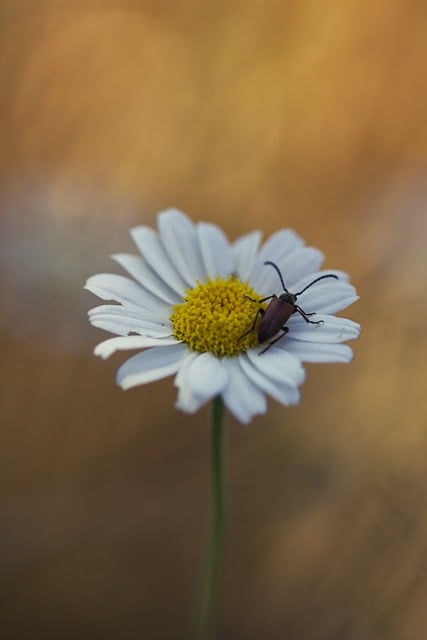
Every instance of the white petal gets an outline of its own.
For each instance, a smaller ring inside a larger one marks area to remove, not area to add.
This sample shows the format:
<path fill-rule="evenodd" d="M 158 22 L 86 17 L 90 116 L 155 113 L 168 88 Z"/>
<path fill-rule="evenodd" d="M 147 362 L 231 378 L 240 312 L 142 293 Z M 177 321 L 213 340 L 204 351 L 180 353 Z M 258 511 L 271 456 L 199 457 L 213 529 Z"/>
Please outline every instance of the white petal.
<path fill-rule="evenodd" d="M 277 274 L 271 275 L 274 273 L 272 267 L 263 265 L 265 261 L 273 261 L 279 265 L 290 254 L 296 251 L 304 245 L 304 240 L 293 231 L 294 230 L 286 229 L 275 233 L 268 239 L 261 249 L 256 260 L 250 275 L 250 280 L 255 289 L 260 292 L 264 292 L 267 295 L 276 291 L 280 288 L 280 283 L 277 278 Z M 283 274 L 284 279 L 286 274 Z"/>
<path fill-rule="evenodd" d="M 335 362 L 351 362 L 353 355 L 352 349 L 347 345 L 343 344 L 317 343 L 313 343 L 294 340 L 287 336 L 286 343 L 277 342 L 277 347 L 281 350 L 285 350 L 299 358 L 304 362 L 318 363 Z"/>
<path fill-rule="evenodd" d="M 89 320 L 93 326 L 108 332 L 121 336 L 125 336 L 134 333 L 151 337 L 159 338 L 163 336 L 169 336 L 173 333 L 171 329 L 165 328 L 163 333 L 159 335 L 155 335 L 161 333 L 152 329 L 147 329 L 147 324 L 141 324 L 131 319 L 124 317 L 102 316 L 98 316 Z"/>
<path fill-rule="evenodd" d="M 202 262 L 196 229 L 190 219 L 184 214 L 176 209 L 171 208 L 160 213 L 158 217 L 158 224 L 161 241 L 171 261 L 179 273 L 189 286 L 194 287 L 198 280 L 204 281 L 205 277 L 205 270 Z"/>
<path fill-rule="evenodd" d="M 292 292 L 295 293 L 299 292 L 312 282 L 318 278 L 325 275 L 334 275 L 338 277 L 338 282 L 343 283 L 348 283 L 350 277 L 345 271 L 331 269 L 325 270 L 315 271 L 297 280 L 293 286 L 294 287 Z M 335 278 L 329 279 L 330 284 L 337 283 Z M 321 281 L 323 285 L 327 280 Z M 317 286 L 317 282 L 316 284 L 312 286 Z"/>
<path fill-rule="evenodd" d="M 359 295 L 353 295 L 355 296 L 350 296 L 342 299 L 333 303 L 325 304 L 324 303 L 322 311 L 327 314 L 331 314 L 336 313 L 346 308 L 358 300 L 359 300 Z"/>
<path fill-rule="evenodd" d="M 207 276 L 212 279 L 218 276 L 225 277 L 234 272 L 234 266 L 231 248 L 228 239 L 221 229 L 214 224 L 201 223 L 197 225 L 197 230 L 203 262 L 206 270 Z"/>
<path fill-rule="evenodd" d="M 112 300 L 132 306 L 146 305 L 146 293 L 142 287 L 134 281 L 124 276 L 113 274 L 102 273 L 90 277 L 85 284 L 85 288 L 104 300 Z"/>
<path fill-rule="evenodd" d="M 178 398 L 175 407 L 186 407 L 186 411 L 190 413 L 197 410 L 198 406 L 194 399 L 187 374 L 192 363 L 199 353 L 189 350 L 187 357 L 183 360 L 174 380 L 174 384 L 179 390 Z"/>
<path fill-rule="evenodd" d="M 226 370 L 222 365 L 220 360 L 211 353 L 206 352 L 200 354 L 193 358 L 185 368 L 185 373 L 180 371 L 175 380 L 175 384 L 179 387 L 179 392 L 176 406 L 182 410 L 192 413 L 204 405 L 207 401 L 221 393 L 227 384 L 228 380 L 228 374 Z"/>
<path fill-rule="evenodd" d="M 161 320 L 156 316 L 150 315 L 142 309 L 136 308 L 131 308 L 120 305 L 106 304 L 94 308 L 89 311 L 89 322 L 95 327 L 120 335 L 125 336 L 132 332 L 148 336 L 160 338 L 171 335 L 173 331 L 172 323 L 168 320 Z"/>
<path fill-rule="evenodd" d="M 259 353 L 265 345 L 261 348 L 248 350 L 246 355 L 252 366 L 264 375 L 279 384 L 284 383 L 293 386 L 299 386 L 305 379 L 305 371 L 301 364 L 300 360 L 289 353 L 284 353 L 272 347 L 263 353 Z"/>
<path fill-rule="evenodd" d="M 258 248 L 262 238 L 262 233 L 259 231 L 254 231 L 238 239 L 232 246 L 232 250 L 234 257 L 236 275 L 243 281 L 245 281 L 249 279 L 257 254 Z"/>
<path fill-rule="evenodd" d="M 297 387 L 288 385 L 283 383 L 276 383 L 268 377 L 265 376 L 258 368 L 254 367 L 251 361 L 246 357 L 247 353 L 240 357 L 240 361 L 242 368 L 255 385 L 259 387 L 283 404 L 285 405 L 298 404 L 300 397 Z"/>
<path fill-rule="evenodd" d="M 162 300 L 170 304 L 175 304 L 181 300 L 181 297 L 174 291 L 162 280 L 156 274 L 141 257 L 130 254 L 115 254 L 111 257 L 125 269 L 146 289 Z"/>
<path fill-rule="evenodd" d="M 318 249 L 311 247 L 304 247 L 287 256 L 278 266 L 281 268 L 287 289 L 293 292 L 295 289 L 295 283 L 304 277 L 310 275 L 315 271 L 319 270 L 325 258 L 324 254 Z"/>
<path fill-rule="evenodd" d="M 177 372 L 189 350 L 187 345 L 182 343 L 169 346 L 161 347 L 154 347 L 135 355 L 126 361 L 119 369 L 117 375 L 117 382 L 124 390 L 140 385 L 164 378 Z"/>
<path fill-rule="evenodd" d="M 148 347 L 173 345 L 178 343 L 177 339 L 173 336 L 162 338 L 158 338 L 136 335 L 125 336 L 110 338 L 98 344 L 94 350 L 94 354 L 104 359 L 108 358 L 117 351 L 122 350 L 143 349 Z"/>
<path fill-rule="evenodd" d="M 114 300 L 129 308 L 137 309 L 161 320 L 168 320 L 171 314 L 171 309 L 170 305 L 162 301 L 156 296 L 144 289 L 135 281 L 115 273 L 100 273 L 89 278 L 86 283 L 84 288 L 93 293 L 103 300 Z"/>
<path fill-rule="evenodd" d="M 342 310 L 357 300 L 358 298 L 355 288 L 351 285 L 347 283 L 342 283 L 332 279 L 319 282 L 317 286 L 316 285 L 309 289 L 298 297 L 298 304 L 307 312 L 312 312 L 328 314 L 332 314 Z"/>
<path fill-rule="evenodd" d="M 153 229 L 143 226 L 139 226 L 131 230 L 132 237 L 142 254 L 152 268 L 160 277 L 164 282 L 182 297 L 184 296 L 187 286 L 170 260 L 157 234 Z"/>
<path fill-rule="evenodd" d="M 295 292 L 295 283 L 304 276 L 309 275 L 319 269 L 324 259 L 324 254 L 318 250 L 310 247 L 304 247 L 289 254 L 281 260 L 275 261 L 282 275 L 286 287 L 290 292 Z M 278 293 L 282 291 L 282 286 L 278 275 L 271 265 L 264 265 L 264 270 L 262 274 L 259 278 L 259 288 L 266 296 L 273 292 Z"/>
<path fill-rule="evenodd" d="M 323 321 L 323 324 L 309 324 L 299 315 L 299 322 L 289 323 L 290 332 L 288 337 L 297 340 L 312 342 L 319 342 L 338 343 L 357 338 L 360 333 L 360 325 L 348 319 L 322 314 L 317 314 L 310 319 L 314 321 Z"/>
<path fill-rule="evenodd" d="M 273 233 L 264 244 L 259 253 L 259 260 L 261 264 L 266 260 L 279 261 L 284 258 L 290 253 L 304 246 L 305 242 L 296 232 L 290 229 L 286 229 Z"/>
<path fill-rule="evenodd" d="M 89 278 L 86 283 L 85 288 L 104 300 L 113 300 L 120 303 L 128 308 L 138 310 L 161 321 L 167 321 L 171 314 L 171 306 L 158 298 L 144 289 L 136 282 L 126 277 L 116 274 L 98 274 Z"/>
<path fill-rule="evenodd" d="M 267 402 L 265 394 L 258 386 L 251 381 L 241 367 L 240 362 L 240 358 L 224 358 L 223 363 L 229 375 L 229 382 L 222 395 L 225 404 L 231 413 L 241 422 L 248 424 L 254 415 L 266 413 L 267 407 Z"/>

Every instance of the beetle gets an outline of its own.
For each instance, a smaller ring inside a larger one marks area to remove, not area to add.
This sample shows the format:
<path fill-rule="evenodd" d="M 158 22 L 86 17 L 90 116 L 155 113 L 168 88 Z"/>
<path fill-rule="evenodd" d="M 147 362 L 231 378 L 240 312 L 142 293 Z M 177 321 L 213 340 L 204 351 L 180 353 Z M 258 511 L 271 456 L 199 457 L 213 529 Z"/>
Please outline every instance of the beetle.
<path fill-rule="evenodd" d="M 261 316 L 258 326 L 258 341 L 261 344 L 274 336 L 278 331 L 282 330 L 283 332 L 266 346 L 259 354 L 260 355 L 264 353 L 281 338 L 289 332 L 289 328 L 285 326 L 290 317 L 296 312 L 300 314 L 308 324 L 322 324 L 323 320 L 314 321 L 309 319 L 309 316 L 315 315 L 315 312 L 307 313 L 296 303 L 299 296 L 313 285 L 321 280 L 328 278 L 339 278 L 334 274 L 326 274 L 317 278 L 307 285 L 300 291 L 296 293 L 291 293 L 286 287 L 279 267 L 273 261 L 265 261 L 264 265 L 272 266 L 276 270 L 283 288 L 283 293 L 278 296 L 275 294 L 270 295 L 260 300 L 256 300 L 248 296 L 244 296 L 254 302 L 262 303 L 271 300 L 266 310 L 259 308 L 251 328 L 240 337 L 242 338 L 254 330 L 259 316 Z"/>

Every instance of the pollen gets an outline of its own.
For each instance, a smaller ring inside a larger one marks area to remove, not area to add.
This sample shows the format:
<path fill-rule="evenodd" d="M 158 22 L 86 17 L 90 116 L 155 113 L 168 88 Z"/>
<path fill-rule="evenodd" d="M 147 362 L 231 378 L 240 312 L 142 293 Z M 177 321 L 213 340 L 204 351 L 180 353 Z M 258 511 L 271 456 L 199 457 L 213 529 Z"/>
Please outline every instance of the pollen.
<path fill-rule="evenodd" d="M 244 352 L 258 344 L 257 325 L 251 330 L 260 308 L 265 308 L 266 305 L 257 302 L 261 298 L 249 284 L 241 281 L 232 275 L 225 279 L 220 277 L 202 283 L 198 282 L 195 288 L 186 290 L 185 301 L 174 306 L 171 318 L 174 328 L 174 335 L 180 340 L 187 343 L 191 349 L 201 352 L 211 352 L 219 357 L 231 357 Z"/>

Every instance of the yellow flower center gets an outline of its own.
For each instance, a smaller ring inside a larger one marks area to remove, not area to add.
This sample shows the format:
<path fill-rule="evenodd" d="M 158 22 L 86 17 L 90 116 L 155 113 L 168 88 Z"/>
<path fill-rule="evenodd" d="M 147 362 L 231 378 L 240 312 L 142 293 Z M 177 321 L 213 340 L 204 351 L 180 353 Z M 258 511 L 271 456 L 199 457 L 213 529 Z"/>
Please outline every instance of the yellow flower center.
<path fill-rule="evenodd" d="M 227 279 L 220 277 L 198 284 L 195 288 L 187 290 L 185 301 L 174 306 L 171 320 L 174 326 L 174 335 L 180 340 L 187 343 L 191 349 L 202 352 L 211 352 L 220 357 L 226 356 L 230 357 L 242 353 L 258 344 L 257 327 L 250 331 L 260 307 L 266 309 L 266 304 L 259 304 L 253 301 L 261 298 L 253 288 L 230 275 Z"/>

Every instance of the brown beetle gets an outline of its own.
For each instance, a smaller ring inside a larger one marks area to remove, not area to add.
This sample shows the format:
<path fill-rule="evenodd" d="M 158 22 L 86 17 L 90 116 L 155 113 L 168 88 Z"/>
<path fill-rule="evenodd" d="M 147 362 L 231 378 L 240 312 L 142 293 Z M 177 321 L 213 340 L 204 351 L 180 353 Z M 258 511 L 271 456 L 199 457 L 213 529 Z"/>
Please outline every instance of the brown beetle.
<path fill-rule="evenodd" d="M 277 265 L 270 261 L 266 261 L 263 265 L 270 265 L 275 269 L 278 275 L 284 291 L 280 296 L 273 294 L 260 300 L 256 300 L 247 296 L 251 301 L 261 303 L 271 300 L 266 310 L 260 308 L 255 317 L 252 327 L 242 335 L 242 338 L 254 330 L 258 317 L 261 315 L 258 327 L 258 340 L 260 344 L 271 338 L 282 329 L 283 332 L 265 347 L 259 354 L 260 355 L 266 351 L 289 331 L 289 328 L 285 326 L 291 315 L 297 312 L 302 316 L 307 323 L 316 324 L 322 324 L 322 320 L 316 321 L 310 320 L 309 316 L 315 315 L 315 312 L 311 313 L 306 313 L 300 306 L 296 304 L 297 298 L 311 286 L 321 280 L 331 277 L 337 279 L 339 278 L 333 274 L 326 274 L 319 277 L 314 280 L 300 291 L 296 293 L 289 292 L 284 283 L 282 275 Z"/>

